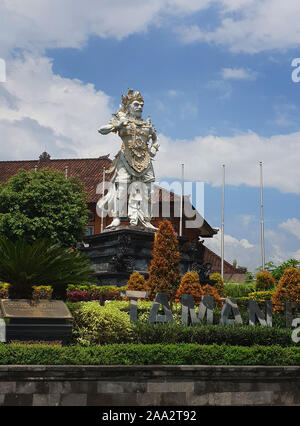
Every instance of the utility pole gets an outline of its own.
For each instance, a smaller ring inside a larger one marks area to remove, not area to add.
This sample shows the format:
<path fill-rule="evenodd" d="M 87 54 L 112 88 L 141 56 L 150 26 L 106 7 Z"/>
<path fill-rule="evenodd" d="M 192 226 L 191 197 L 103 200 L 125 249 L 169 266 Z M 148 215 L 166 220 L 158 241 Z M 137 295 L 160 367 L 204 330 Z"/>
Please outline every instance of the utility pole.
<path fill-rule="evenodd" d="M 266 269 L 265 268 L 265 257 L 264 238 L 264 227 L 263 208 L 263 172 L 262 168 L 263 164 L 261 160 L 260 162 L 260 207 L 261 219 L 260 223 L 261 233 L 261 250 L 262 266 L 262 270 Z"/>
<path fill-rule="evenodd" d="M 181 164 L 181 191 L 180 208 L 180 221 L 179 232 L 179 236 L 182 237 L 183 219 L 183 207 L 184 189 L 184 164 Z"/>
<path fill-rule="evenodd" d="M 223 164 L 222 167 L 222 206 L 221 233 L 221 274 L 223 280 L 224 278 L 224 206 L 225 186 L 225 164 Z"/>
<path fill-rule="evenodd" d="M 105 187 L 105 167 L 103 167 L 102 185 L 102 201 L 104 197 Z M 101 233 L 103 232 L 104 228 L 104 205 L 101 211 Z"/>

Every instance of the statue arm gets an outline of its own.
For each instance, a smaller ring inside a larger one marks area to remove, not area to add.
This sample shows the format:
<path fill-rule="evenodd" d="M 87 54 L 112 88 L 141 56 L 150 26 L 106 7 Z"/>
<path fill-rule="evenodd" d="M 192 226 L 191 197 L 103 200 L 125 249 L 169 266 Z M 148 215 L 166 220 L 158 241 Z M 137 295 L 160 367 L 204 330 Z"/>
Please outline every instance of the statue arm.
<path fill-rule="evenodd" d="M 101 126 L 99 130 L 97 131 L 100 133 L 104 135 L 108 134 L 113 131 L 114 131 L 114 126 L 110 124 L 106 124 L 108 125 Z"/>
<path fill-rule="evenodd" d="M 157 142 L 157 137 L 156 132 L 154 127 L 152 125 L 152 130 L 151 134 L 152 142 L 149 150 L 150 152 L 151 157 L 154 158 L 156 154 L 159 149 L 159 145 L 160 146 Z"/>
<path fill-rule="evenodd" d="M 115 132 L 115 133 L 124 125 L 126 125 L 126 121 L 125 117 L 121 117 L 120 119 L 111 119 L 107 125 L 102 125 L 98 131 L 98 132 L 104 135 L 106 135 L 110 133 L 111 132 Z"/>

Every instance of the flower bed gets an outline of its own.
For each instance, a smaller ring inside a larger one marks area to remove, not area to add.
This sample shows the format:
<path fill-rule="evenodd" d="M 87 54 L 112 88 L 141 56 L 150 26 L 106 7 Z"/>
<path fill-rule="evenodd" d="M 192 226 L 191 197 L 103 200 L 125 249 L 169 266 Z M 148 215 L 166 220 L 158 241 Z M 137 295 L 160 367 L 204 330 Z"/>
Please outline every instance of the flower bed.
<path fill-rule="evenodd" d="M 72 302 L 87 301 L 98 300 L 102 304 L 107 300 L 122 300 L 120 294 L 126 287 L 105 286 L 101 286 L 86 284 L 84 285 L 69 285 L 66 291 L 67 301 Z"/>

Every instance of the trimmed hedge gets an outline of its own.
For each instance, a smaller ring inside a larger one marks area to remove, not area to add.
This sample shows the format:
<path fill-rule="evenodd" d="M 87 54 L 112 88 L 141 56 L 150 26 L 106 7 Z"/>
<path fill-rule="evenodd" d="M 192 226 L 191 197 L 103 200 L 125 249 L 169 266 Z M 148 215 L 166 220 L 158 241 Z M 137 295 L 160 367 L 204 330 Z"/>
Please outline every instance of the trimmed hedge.
<path fill-rule="evenodd" d="M 137 345 L 129 344 L 82 347 L 78 346 L 62 347 L 43 345 L 35 345 L 29 346 L 17 344 L 13 345 L 6 345 L 0 344 L 0 365 L 7 365 L 255 365 L 284 366 L 291 365 L 296 366 L 300 365 L 300 347 L 283 348 L 279 346 L 260 346 L 246 347 L 219 345 L 200 346 L 196 344 L 156 345 Z"/>
<path fill-rule="evenodd" d="M 247 346 L 260 345 L 267 346 L 278 345 L 284 347 L 297 346 L 291 339 L 292 329 L 285 329 L 257 326 L 236 326 L 202 325 L 186 326 L 174 324 L 137 324 L 133 328 L 132 342 L 139 344 L 154 344 L 161 343 L 165 344 L 188 343 L 196 343 L 202 345 L 207 345 L 216 344 L 220 345 L 225 344 L 233 346 Z"/>

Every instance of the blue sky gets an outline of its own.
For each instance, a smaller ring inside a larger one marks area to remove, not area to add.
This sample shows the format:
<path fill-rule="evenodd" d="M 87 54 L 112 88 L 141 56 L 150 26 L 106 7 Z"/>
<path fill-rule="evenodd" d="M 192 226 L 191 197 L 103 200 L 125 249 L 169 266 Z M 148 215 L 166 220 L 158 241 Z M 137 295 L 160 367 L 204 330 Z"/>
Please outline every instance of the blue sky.
<path fill-rule="evenodd" d="M 266 259 L 279 263 L 291 257 L 300 258 L 300 197 L 299 140 L 300 84 L 292 81 L 292 60 L 300 56 L 300 35 L 299 30 L 300 6 L 297 0 L 268 0 L 155 0 L 146 3 L 138 0 L 88 0 L 84 3 L 67 0 L 26 0 L 0 3 L 0 22 L 4 36 L 0 42 L 0 57 L 6 60 L 8 81 L 0 84 L 0 129 L 3 142 L 0 147 L 1 160 L 37 158 L 45 148 L 55 158 L 93 157 L 109 153 L 115 155 L 121 143 L 115 134 L 104 138 L 97 133 L 97 128 L 108 121 L 120 104 L 121 94 L 132 88 L 141 92 L 145 98 L 144 117 L 149 114 L 157 130 L 161 147 L 155 162 L 157 181 L 179 179 L 181 162 L 185 163 L 186 181 L 205 181 L 205 218 L 214 227 L 219 227 L 221 219 L 221 164 L 226 163 L 225 230 L 225 258 L 230 261 L 237 258 L 238 264 L 253 270 L 260 264 L 259 160 L 264 164 L 264 204 Z M 207 246 L 220 253 L 220 237 L 207 242 Z"/>

